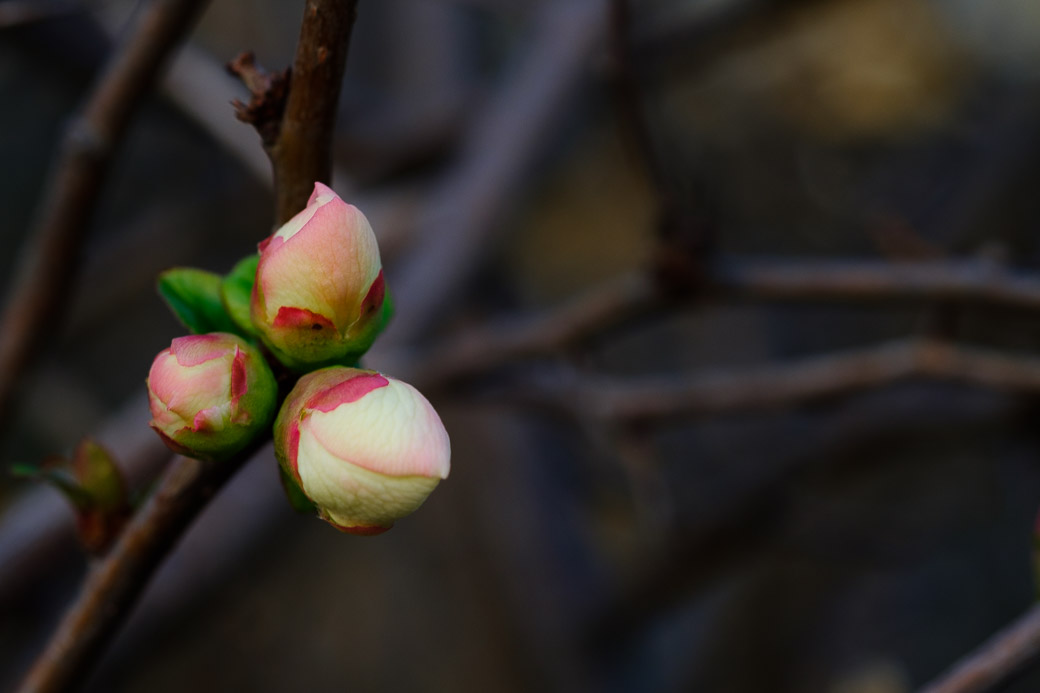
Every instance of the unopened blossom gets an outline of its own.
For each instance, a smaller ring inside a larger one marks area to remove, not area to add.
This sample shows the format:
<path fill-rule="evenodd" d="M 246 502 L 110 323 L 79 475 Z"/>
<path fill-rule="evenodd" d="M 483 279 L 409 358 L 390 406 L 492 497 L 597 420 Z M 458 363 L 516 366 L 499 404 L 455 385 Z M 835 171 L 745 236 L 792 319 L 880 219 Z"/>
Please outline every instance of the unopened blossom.
<path fill-rule="evenodd" d="M 378 246 L 369 222 L 357 208 L 345 202 L 327 186 L 317 182 L 306 207 L 260 244 L 260 255 L 251 302 L 251 317 L 264 342 L 283 364 L 300 372 L 331 364 L 352 364 L 370 347 L 386 320 L 384 305 L 387 300 Z"/>
<path fill-rule="evenodd" d="M 151 426 L 173 451 L 203 459 L 218 459 L 228 457 L 244 447 L 270 424 L 277 402 L 277 387 L 274 377 L 259 351 L 238 336 L 222 333 L 178 337 L 154 359 L 147 381 L 152 418 Z"/>
<path fill-rule="evenodd" d="M 342 531 L 358 534 L 378 534 L 418 508 L 440 481 L 448 476 L 450 467 L 450 442 L 441 420 L 429 402 L 412 386 L 376 372 L 344 367 L 331 367 L 303 375 L 284 403 L 274 427 L 275 452 L 281 466 L 317 507 L 321 517 Z"/>

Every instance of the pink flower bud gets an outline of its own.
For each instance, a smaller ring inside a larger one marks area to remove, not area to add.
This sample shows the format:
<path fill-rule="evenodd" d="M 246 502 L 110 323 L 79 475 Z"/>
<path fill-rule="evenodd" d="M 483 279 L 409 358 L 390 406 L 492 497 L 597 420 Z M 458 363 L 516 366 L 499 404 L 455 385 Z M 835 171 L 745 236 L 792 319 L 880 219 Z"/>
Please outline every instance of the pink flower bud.
<path fill-rule="evenodd" d="M 272 236 L 260 244 L 260 256 L 251 302 L 251 317 L 265 343 L 284 365 L 299 371 L 306 371 L 324 365 L 353 363 L 370 347 L 384 323 L 385 288 L 377 242 L 367 219 L 357 208 L 346 203 L 325 185 L 317 182 L 307 207 L 286 223 Z"/>
<path fill-rule="evenodd" d="M 169 348 L 159 353 L 152 365 L 147 382 L 152 416 L 151 426 L 173 451 L 202 459 L 221 459 L 238 452 L 269 424 L 277 402 L 277 387 L 274 377 L 259 351 L 237 336 L 223 333 L 176 337 Z"/>
<path fill-rule="evenodd" d="M 415 511 L 450 470 L 450 443 L 444 427 L 430 403 L 412 386 L 372 371 L 333 366 L 301 377 L 283 405 L 274 426 L 275 452 L 280 464 L 318 509 L 323 519 L 343 531 L 358 534 L 377 534 L 391 527 L 394 521 Z"/>

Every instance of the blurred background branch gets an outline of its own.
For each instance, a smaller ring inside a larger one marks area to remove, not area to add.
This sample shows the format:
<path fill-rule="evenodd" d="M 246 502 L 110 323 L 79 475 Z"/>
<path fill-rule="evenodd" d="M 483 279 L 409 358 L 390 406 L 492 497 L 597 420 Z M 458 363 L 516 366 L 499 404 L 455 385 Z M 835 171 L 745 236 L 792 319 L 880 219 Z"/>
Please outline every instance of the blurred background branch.
<path fill-rule="evenodd" d="M 18 272 L 8 290 L 4 309 L 0 317 L 0 416 L 6 421 L 15 388 L 52 329 L 63 320 L 62 309 L 75 282 L 82 245 L 112 160 L 133 117 L 173 49 L 181 42 L 206 3 L 202 0 L 157 0 L 141 14 L 129 39 L 117 50 L 79 114 L 68 123 L 31 231 L 17 262 Z"/>
<path fill-rule="evenodd" d="M 786 365 L 746 367 L 730 372 L 714 371 L 638 379 L 584 377 L 579 373 L 551 369 L 544 373 L 527 373 L 515 387 L 507 385 L 487 396 L 494 400 L 541 407 L 566 414 L 578 420 L 597 419 L 614 424 L 697 415 L 716 415 L 747 410 L 794 407 L 812 400 L 848 395 L 865 389 L 887 386 L 910 379 L 932 379 L 1019 393 L 1040 392 L 1040 359 L 1013 356 L 917 338 L 843 354 L 829 354 Z"/>
<path fill-rule="evenodd" d="M 49 19 L 59 16 L 72 13 L 82 8 L 81 0 L 14 0 L 0 4 L 0 29 L 8 28 L 23 24 Z"/>
<path fill-rule="evenodd" d="M 980 693 L 991 690 L 997 690 L 1012 677 L 1020 672 L 1021 668 L 1040 654 L 1040 607 L 1033 608 L 953 666 L 940 678 L 921 689 L 921 693 Z"/>

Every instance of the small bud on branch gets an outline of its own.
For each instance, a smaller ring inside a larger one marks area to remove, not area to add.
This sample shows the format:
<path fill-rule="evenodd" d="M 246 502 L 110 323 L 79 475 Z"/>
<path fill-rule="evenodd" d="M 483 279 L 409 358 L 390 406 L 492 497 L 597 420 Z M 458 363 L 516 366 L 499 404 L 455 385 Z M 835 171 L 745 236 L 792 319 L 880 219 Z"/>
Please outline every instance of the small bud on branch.
<path fill-rule="evenodd" d="M 439 417 L 428 401 L 413 386 L 375 372 L 334 366 L 303 376 L 285 401 L 274 426 L 275 453 L 284 471 L 317 507 L 321 517 L 340 530 L 356 534 L 379 534 L 392 526 L 395 521 L 415 511 L 450 470 L 450 441 Z"/>

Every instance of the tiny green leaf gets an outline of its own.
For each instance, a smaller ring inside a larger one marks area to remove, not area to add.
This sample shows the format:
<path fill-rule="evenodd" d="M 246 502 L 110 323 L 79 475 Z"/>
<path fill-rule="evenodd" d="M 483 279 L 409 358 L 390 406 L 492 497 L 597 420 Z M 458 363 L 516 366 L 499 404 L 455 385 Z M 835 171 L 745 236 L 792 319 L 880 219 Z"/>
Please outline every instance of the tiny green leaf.
<path fill-rule="evenodd" d="M 212 332 L 238 332 L 237 326 L 228 315 L 221 301 L 221 277 L 216 274 L 193 268 L 173 268 L 160 274 L 158 280 L 158 291 L 178 319 L 194 334 L 202 334 Z"/>
<path fill-rule="evenodd" d="M 220 294 L 225 310 L 237 327 L 237 332 L 244 336 L 256 336 L 257 334 L 250 317 L 250 301 L 259 258 L 259 254 L 254 254 L 238 262 L 227 276 L 223 278 L 220 288 Z"/>
<path fill-rule="evenodd" d="M 11 471 L 17 476 L 31 478 L 51 484 L 64 495 L 74 508 L 77 533 L 82 544 L 91 554 L 100 555 L 110 546 L 132 513 L 127 501 L 126 487 L 122 474 L 111 455 L 102 447 L 90 439 L 83 439 L 77 447 L 71 460 L 59 457 L 50 457 L 38 466 L 21 464 L 12 466 Z"/>

